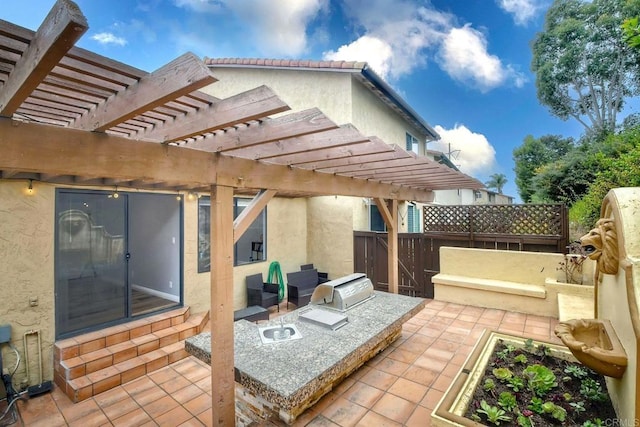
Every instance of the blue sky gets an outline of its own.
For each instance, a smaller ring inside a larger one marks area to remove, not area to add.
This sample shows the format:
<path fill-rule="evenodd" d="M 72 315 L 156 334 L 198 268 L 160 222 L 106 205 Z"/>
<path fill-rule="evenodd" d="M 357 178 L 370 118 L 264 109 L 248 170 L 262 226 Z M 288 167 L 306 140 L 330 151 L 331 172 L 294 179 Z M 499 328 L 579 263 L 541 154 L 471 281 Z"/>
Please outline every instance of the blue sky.
<path fill-rule="evenodd" d="M 429 148 L 447 151 L 450 147 L 457 155 L 452 160 L 464 172 L 485 182 L 492 173 L 504 173 L 508 180 L 503 193 L 518 197 L 513 168 L 512 151 L 530 134 L 537 137 L 547 134 L 579 137 L 584 129 L 575 121 L 564 122 L 552 116 L 536 100 L 535 77 L 530 71 L 531 54 L 530 43 L 543 24 L 551 0 L 436 0 L 428 1 L 382 0 L 114 0 L 108 1 L 76 0 L 91 27 L 76 45 L 151 72 L 189 50 L 200 57 L 241 57 L 356 60 L 366 61 L 401 94 L 418 113 L 441 134 L 442 141 L 429 144 Z M 54 0 L 4 1 L 0 18 L 31 29 L 36 30 L 54 4 Z"/>

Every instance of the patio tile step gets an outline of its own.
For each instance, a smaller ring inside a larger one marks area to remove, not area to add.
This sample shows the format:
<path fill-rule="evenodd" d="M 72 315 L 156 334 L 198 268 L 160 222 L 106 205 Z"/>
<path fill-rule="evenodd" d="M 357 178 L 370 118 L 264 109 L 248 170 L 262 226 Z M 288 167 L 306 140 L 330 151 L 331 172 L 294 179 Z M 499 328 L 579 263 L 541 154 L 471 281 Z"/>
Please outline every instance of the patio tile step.
<path fill-rule="evenodd" d="M 209 312 L 189 316 L 188 307 L 181 314 L 175 315 L 178 310 L 172 312 L 165 318 L 160 317 L 165 313 L 149 318 L 145 324 L 149 326 L 147 333 L 122 341 L 118 339 L 111 345 L 61 360 L 55 360 L 54 381 L 75 403 L 149 373 L 189 356 L 184 349 L 184 340 L 201 332 L 209 320 Z M 121 325 L 125 328 L 106 328 L 106 335 L 113 335 L 139 328 L 144 322 L 134 321 L 132 326 Z M 83 341 L 88 342 L 101 338 L 94 332 L 73 343 L 77 349 Z M 57 355 L 73 355 L 75 351 L 64 351 L 72 346 L 65 342 Z"/>

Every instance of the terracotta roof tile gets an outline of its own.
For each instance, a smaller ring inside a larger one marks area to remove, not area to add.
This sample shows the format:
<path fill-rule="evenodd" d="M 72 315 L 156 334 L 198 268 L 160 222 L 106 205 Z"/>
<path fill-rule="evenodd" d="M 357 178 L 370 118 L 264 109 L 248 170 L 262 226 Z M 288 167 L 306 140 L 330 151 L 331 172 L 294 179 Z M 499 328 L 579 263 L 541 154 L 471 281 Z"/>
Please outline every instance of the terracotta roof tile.
<path fill-rule="evenodd" d="M 241 58 L 205 58 L 205 64 L 210 65 L 245 65 L 271 67 L 311 68 L 316 69 L 324 68 L 325 69 L 362 69 L 366 66 L 366 62 L 350 61 L 337 61 L 315 60 L 302 60 L 280 59 Z"/>

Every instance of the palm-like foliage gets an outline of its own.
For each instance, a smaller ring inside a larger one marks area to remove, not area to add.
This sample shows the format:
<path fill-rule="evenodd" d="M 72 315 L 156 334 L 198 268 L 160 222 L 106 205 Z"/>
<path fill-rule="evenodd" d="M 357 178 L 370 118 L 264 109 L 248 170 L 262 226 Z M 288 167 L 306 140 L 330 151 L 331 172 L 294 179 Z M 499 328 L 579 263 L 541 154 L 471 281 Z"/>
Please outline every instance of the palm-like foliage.
<path fill-rule="evenodd" d="M 504 186 L 507 182 L 507 179 L 505 175 L 500 173 L 501 174 L 495 174 L 491 175 L 489 180 L 485 184 L 487 188 L 491 189 L 495 189 L 498 193 L 502 194 L 502 190 Z"/>

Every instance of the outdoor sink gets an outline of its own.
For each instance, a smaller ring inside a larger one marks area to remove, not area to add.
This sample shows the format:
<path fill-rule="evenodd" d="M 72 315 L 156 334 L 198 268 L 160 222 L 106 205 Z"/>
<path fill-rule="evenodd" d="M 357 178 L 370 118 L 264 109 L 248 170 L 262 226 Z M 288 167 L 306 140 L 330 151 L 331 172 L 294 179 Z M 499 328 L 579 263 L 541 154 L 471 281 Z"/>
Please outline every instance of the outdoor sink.
<path fill-rule="evenodd" d="M 293 340 L 302 338 L 302 336 L 295 324 L 282 324 L 280 325 L 275 325 L 260 327 L 258 328 L 261 341 L 264 344 L 280 342 Z"/>

